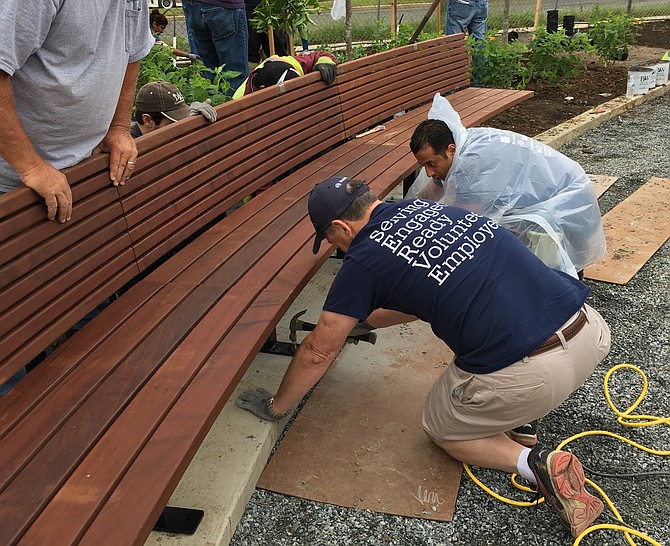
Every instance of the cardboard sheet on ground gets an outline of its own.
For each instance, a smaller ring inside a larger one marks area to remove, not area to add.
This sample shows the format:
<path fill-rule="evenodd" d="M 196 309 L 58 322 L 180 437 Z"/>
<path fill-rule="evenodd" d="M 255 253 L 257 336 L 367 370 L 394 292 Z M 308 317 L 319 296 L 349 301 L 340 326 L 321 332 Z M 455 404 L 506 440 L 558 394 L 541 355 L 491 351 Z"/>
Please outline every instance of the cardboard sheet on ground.
<path fill-rule="evenodd" d="M 592 181 L 595 191 L 596 197 L 602 196 L 605 192 L 619 177 L 614 176 L 598 175 L 588 174 L 589 179 Z"/>
<path fill-rule="evenodd" d="M 425 397 L 436 378 L 443 372 L 453 355 L 448 348 L 434 336 L 426 324 L 416 323 L 380 330 L 377 345 L 362 343 L 356 346 L 347 346 L 316 388 L 282 441 L 258 482 L 259 487 L 281 493 L 332 504 L 406 516 L 446 521 L 452 518 L 462 470 L 461 464 L 449 457 L 430 441 L 421 428 L 421 414 Z"/>
<path fill-rule="evenodd" d="M 585 269 L 585 278 L 625 285 L 670 236 L 670 179 L 663 179 L 654 177 L 611 210 L 603 218 L 603 226 L 607 243 L 607 256 L 599 263 Z"/>

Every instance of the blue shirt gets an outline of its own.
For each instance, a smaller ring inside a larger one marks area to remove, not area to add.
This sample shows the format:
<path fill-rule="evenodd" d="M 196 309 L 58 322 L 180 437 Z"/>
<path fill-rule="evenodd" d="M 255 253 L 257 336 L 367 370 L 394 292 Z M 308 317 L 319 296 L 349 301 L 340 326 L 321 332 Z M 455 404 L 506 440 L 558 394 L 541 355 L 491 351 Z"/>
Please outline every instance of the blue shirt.
<path fill-rule="evenodd" d="M 589 288 L 569 275 L 548 268 L 513 235 L 490 219 L 462 209 L 430 201 L 418 199 L 396 203 L 383 203 L 374 208 L 369 222 L 354 238 L 328 295 L 324 310 L 360 319 L 366 318 L 375 309 L 384 308 L 414 315 L 430 324 L 434 333 L 455 352 L 457 367 L 472 373 L 488 373 L 499 370 L 519 360 L 537 348 L 579 310 L 589 293 Z"/>

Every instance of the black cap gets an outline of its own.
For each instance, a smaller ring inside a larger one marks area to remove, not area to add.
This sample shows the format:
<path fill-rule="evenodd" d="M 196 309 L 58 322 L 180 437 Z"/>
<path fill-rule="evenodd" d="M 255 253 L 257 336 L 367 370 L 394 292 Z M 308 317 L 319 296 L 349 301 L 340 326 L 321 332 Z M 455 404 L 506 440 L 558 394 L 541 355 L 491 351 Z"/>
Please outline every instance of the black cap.
<path fill-rule="evenodd" d="M 346 177 L 328 179 L 316 185 L 310 194 L 308 204 L 309 215 L 316 232 L 313 248 L 313 253 L 318 254 L 321 243 L 325 237 L 325 232 L 334 220 L 338 219 L 357 198 L 369 191 L 369 186 L 363 183 L 351 194 L 347 192 L 347 184 L 353 180 Z"/>
<path fill-rule="evenodd" d="M 270 87 L 291 79 L 299 77 L 300 73 L 288 62 L 267 58 L 263 64 L 254 70 L 252 77 L 252 86 L 254 90 L 266 87 Z"/>

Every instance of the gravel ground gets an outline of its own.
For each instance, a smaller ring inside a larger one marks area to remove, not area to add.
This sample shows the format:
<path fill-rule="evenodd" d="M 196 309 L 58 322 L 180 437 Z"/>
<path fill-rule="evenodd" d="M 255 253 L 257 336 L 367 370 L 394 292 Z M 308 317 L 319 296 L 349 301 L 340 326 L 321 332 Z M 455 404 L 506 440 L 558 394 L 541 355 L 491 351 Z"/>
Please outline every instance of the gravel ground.
<path fill-rule="evenodd" d="M 312 502 L 259 490 L 254 493 L 231 541 L 231 546 L 274 545 L 491 545 L 569 545 L 572 539 L 559 527 L 557 517 L 545 506 L 522 508 L 508 506 L 490 497 L 474 485 L 464 473 L 453 521 L 446 523 L 392 516 Z M 587 382 L 562 405 L 541 421 L 541 441 L 547 445 L 556 445 L 564 438 L 584 430 L 603 429 L 618 433 L 658 450 L 670 449 L 670 428 L 661 426 L 632 429 L 617 425 L 603 395 L 603 378 L 608 369 L 619 363 L 631 363 L 643 368 L 649 382 L 649 392 L 638 413 L 670 416 L 670 398 L 666 395 L 670 382 L 670 293 L 670 241 L 663 246 L 628 284 L 623 286 L 587 281 L 593 290 L 589 303 L 601 312 L 612 328 L 612 348 L 610 354 Z M 594 129 L 563 147 L 561 151 L 581 163 L 587 172 L 621 177 L 600 200 L 602 212 L 606 212 L 653 176 L 670 178 L 668 123 L 670 119 L 670 97 L 668 93 Z M 669 462 L 667 458 L 649 455 L 620 442 L 602 437 L 589 437 L 572 443 L 571 448 L 588 468 L 611 473 L 661 472 L 665 474 L 627 479 L 590 476 L 605 490 L 629 525 L 646 533 L 661 544 L 670 544 Z M 610 392 L 617 406 L 624 411 L 640 393 L 638 376 L 631 372 L 623 372 L 610 382 Z M 600 531 L 582 541 L 583 545 L 615 546 L 627 544 L 622 532 Z M 499 472 L 478 470 L 477 475 L 499 492 L 514 494 L 507 477 Z M 597 522 L 606 522 L 609 518 L 604 514 Z"/>

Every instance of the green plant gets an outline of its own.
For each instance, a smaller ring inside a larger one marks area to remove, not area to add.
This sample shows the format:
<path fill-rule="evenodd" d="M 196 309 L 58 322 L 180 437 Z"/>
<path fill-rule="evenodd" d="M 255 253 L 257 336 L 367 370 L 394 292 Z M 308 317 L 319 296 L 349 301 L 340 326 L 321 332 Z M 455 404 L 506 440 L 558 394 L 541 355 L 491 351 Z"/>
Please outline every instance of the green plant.
<path fill-rule="evenodd" d="M 610 10 L 603 12 L 599 6 L 594 6 L 589 22 L 588 37 L 595 48 L 601 61 L 608 66 L 619 60 L 627 59 L 628 45 L 636 42 L 637 34 L 635 27 L 636 20 L 623 13 L 616 13 Z"/>
<path fill-rule="evenodd" d="M 230 99 L 225 93 L 231 88 L 228 80 L 238 75 L 236 71 L 225 71 L 223 66 L 212 70 L 205 67 L 200 60 L 185 66 L 178 66 L 167 48 L 163 47 L 153 47 L 149 54 L 141 61 L 137 84 L 137 89 L 150 81 L 167 81 L 175 85 L 182 93 L 187 103 L 197 101 L 202 102 L 209 98 L 214 106 Z M 206 77 L 206 73 L 210 73 L 211 79 Z"/>
<path fill-rule="evenodd" d="M 471 77 L 474 84 L 483 87 L 522 89 L 526 87 L 530 78 L 530 71 L 524 63 L 527 47 L 524 43 L 517 41 L 508 43 L 496 38 L 492 33 L 488 33 L 483 40 L 477 40 L 470 36 L 466 39 L 466 44 L 471 59 L 470 63 Z"/>
<path fill-rule="evenodd" d="M 594 48 L 590 43 L 586 35 L 580 34 L 573 36 L 566 35 L 565 30 L 560 28 L 556 33 L 549 33 L 542 26 L 533 32 L 528 48 L 527 66 L 530 73 L 530 77 L 538 83 L 547 83 L 553 86 L 561 84 L 566 85 L 572 78 L 580 73 L 584 66 L 585 61 L 583 54 L 580 58 L 579 53 L 591 54 Z"/>
<path fill-rule="evenodd" d="M 318 0 L 263 0 L 255 9 L 254 16 L 251 20 L 251 24 L 260 31 L 265 32 L 271 27 L 274 29 L 282 31 L 290 36 L 299 35 L 305 35 L 308 25 L 314 24 L 310 17 L 310 12 L 315 11 L 320 11 L 320 6 Z"/>

